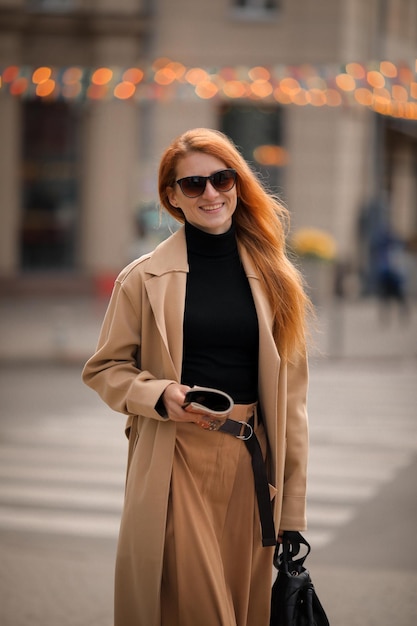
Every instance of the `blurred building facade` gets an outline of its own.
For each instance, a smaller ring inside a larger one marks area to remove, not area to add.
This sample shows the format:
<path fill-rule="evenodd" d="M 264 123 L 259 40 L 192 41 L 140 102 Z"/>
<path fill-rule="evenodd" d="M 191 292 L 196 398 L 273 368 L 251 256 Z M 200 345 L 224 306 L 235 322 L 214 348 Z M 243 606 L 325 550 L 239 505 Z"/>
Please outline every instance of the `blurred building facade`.
<path fill-rule="evenodd" d="M 0 96 L 0 277 L 5 287 L 36 281 L 38 286 L 54 277 L 63 288 L 73 280 L 111 276 L 167 232 L 152 227 L 157 220 L 157 168 L 161 152 L 171 139 L 188 128 L 206 126 L 226 131 L 290 208 L 294 230 L 309 226 L 326 231 L 335 238 L 340 263 L 368 272 L 368 238 L 388 213 L 388 222 L 400 239 L 412 242 L 417 230 L 417 117 L 381 114 L 367 106 L 345 106 L 338 101 L 322 106 L 277 97 L 263 98 L 255 93 L 239 98 L 225 92 L 189 97 L 180 89 L 169 89 L 168 82 L 143 85 L 140 97 L 109 97 L 100 92 L 100 79 L 77 97 L 64 97 L 76 81 L 81 90 L 83 78 L 71 75 L 86 68 L 101 68 L 111 72 L 152 66 L 154 73 L 168 65 L 178 72 L 192 68 L 237 76 L 240 68 L 253 68 L 253 80 L 263 81 L 268 68 L 281 66 L 304 69 L 320 67 L 322 73 L 353 62 L 361 64 L 390 62 L 390 68 L 409 61 L 414 71 L 417 55 L 417 5 L 414 0 L 297 0 L 175 0 L 47 0 L 0 0 L 0 69 L 3 73 Z M 61 67 L 62 92 L 42 93 L 49 80 L 34 73 Z M 417 85 L 414 78 L 412 94 L 417 103 Z"/>

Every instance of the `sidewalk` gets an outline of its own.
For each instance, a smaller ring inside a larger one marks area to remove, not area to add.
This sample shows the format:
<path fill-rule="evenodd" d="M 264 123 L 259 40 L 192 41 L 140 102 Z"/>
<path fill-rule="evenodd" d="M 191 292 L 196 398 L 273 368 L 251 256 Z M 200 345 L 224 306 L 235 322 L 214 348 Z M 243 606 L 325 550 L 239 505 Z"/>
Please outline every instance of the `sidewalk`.
<path fill-rule="evenodd" d="M 104 298 L 80 296 L 58 297 L 33 297 L 2 298 L 0 302 L 0 361 L 7 362 L 49 361 L 82 363 L 93 353 L 108 300 Z M 353 302 L 336 301 L 318 309 L 318 316 L 314 338 L 315 344 L 313 355 L 336 358 L 417 358 L 417 302 L 413 302 L 407 319 L 402 318 L 400 312 L 394 307 L 389 318 L 384 322 L 381 318 L 377 301 L 370 299 Z"/>

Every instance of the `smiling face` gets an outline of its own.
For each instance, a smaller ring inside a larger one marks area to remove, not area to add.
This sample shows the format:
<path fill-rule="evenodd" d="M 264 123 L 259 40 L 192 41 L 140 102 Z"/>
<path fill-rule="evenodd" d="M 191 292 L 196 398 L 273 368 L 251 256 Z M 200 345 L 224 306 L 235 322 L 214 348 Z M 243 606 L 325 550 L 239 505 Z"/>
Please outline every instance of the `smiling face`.
<path fill-rule="evenodd" d="M 237 200 L 236 184 L 229 192 L 218 192 L 208 180 L 203 194 L 195 198 L 186 197 L 177 183 L 167 190 L 169 200 L 172 205 L 181 209 L 187 221 L 194 226 L 210 234 L 221 234 L 228 231 L 232 223 L 232 216 L 236 208 Z M 227 168 L 226 164 L 216 157 L 202 152 L 191 152 L 179 160 L 176 169 L 176 180 L 190 176 L 209 176 L 214 173 Z"/>

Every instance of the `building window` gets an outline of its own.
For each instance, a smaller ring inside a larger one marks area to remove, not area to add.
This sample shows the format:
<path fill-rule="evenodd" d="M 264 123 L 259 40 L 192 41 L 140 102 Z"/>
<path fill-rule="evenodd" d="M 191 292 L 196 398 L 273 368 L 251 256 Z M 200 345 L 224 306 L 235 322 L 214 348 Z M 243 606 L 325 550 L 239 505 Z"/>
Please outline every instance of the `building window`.
<path fill-rule="evenodd" d="M 283 143 L 283 130 L 282 109 L 278 106 L 225 105 L 220 113 L 220 129 L 235 142 L 245 159 L 249 162 L 253 169 L 259 173 L 269 189 L 278 194 L 282 191 L 283 177 L 283 167 L 287 164 L 288 156 Z"/>
<path fill-rule="evenodd" d="M 76 243 L 78 220 L 78 138 L 79 125 L 77 108 L 62 102 L 48 103 L 37 101 L 28 101 L 23 103 L 22 172 L 22 215 L 20 237 L 20 256 L 22 269 L 26 271 L 37 270 L 67 270 L 75 267 Z"/>

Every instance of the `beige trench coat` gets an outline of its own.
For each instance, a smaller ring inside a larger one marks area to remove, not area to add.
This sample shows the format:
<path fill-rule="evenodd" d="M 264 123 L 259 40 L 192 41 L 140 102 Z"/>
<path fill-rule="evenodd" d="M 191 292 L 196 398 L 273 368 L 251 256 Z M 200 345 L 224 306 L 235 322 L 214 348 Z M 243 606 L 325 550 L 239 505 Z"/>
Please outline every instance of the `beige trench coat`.
<path fill-rule="evenodd" d="M 121 523 L 116 568 L 116 626 L 160 626 L 160 595 L 166 517 L 177 424 L 162 417 L 154 408 L 167 385 L 173 381 L 179 382 L 181 374 L 183 338 L 182 334 L 186 284 L 188 268 L 184 227 L 150 253 L 133 262 L 122 271 L 117 279 L 103 324 L 96 353 L 87 362 L 83 374 L 83 381 L 93 388 L 112 409 L 128 415 L 129 452 L 125 504 Z M 306 477 L 308 440 L 306 405 L 308 375 L 306 359 L 300 358 L 292 365 L 282 364 L 271 333 L 271 310 L 246 251 L 241 249 L 241 258 L 251 287 L 259 322 L 259 394 L 270 447 L 270 483 L 277 488 L 274 509 L 276 528 L 304 530 L 306 526 L 305 515 Z"/>

